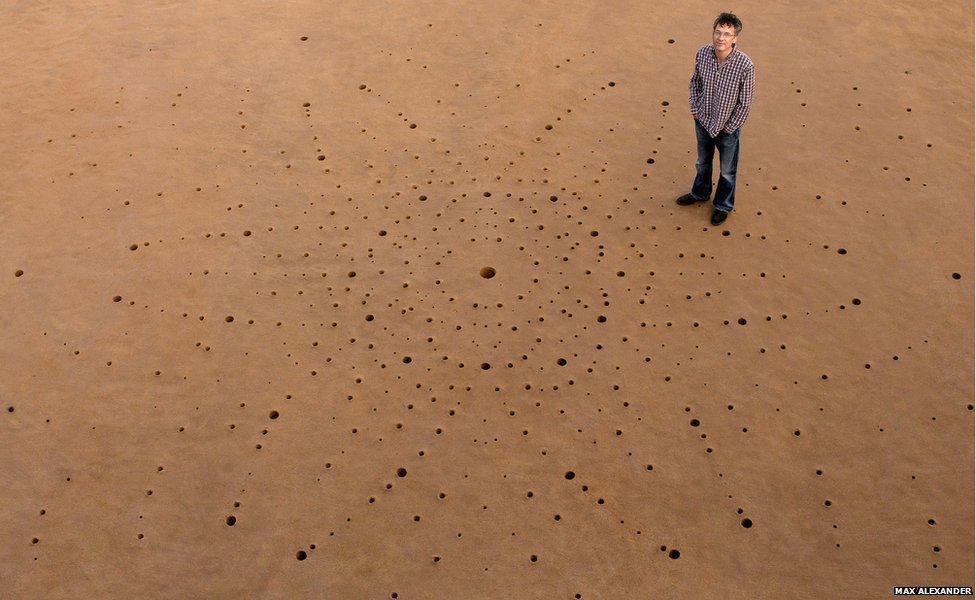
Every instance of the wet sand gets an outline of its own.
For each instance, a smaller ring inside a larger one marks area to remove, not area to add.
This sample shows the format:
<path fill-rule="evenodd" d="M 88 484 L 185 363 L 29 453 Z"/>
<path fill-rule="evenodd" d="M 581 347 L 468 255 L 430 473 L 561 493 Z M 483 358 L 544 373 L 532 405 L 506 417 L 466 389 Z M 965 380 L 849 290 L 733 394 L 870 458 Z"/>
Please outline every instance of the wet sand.
<path fill-rule="evenodd" d="M 6 3 L 0 11 L 0 423 L 0 596 L 7 598 L 889 598 L 894 585 L 972 585 L 974 568 L 973 255 L 973 11 L 969 3 L 741 4 L 739 46 L 756 64 L 756 102 L 742 130 L 735 210 L 722 226 L 709 225 L 710 206 L 677 207 L 695 175 L 695 131 L 687 103 L 695 49 L 708 42 L 718 5 L 450 3 L 132 3 L 112 2 Z"/>

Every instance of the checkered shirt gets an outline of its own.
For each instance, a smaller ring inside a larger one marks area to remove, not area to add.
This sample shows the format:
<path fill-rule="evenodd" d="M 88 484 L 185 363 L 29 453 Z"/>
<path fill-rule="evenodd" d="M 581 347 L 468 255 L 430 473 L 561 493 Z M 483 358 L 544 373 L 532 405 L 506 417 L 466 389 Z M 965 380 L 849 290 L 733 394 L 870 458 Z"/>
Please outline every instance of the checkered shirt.
<path fill-rule="evenodd" d="M 733 43 L 733 49 L 723 64 L 719 65 L 712 44 L 700 46 L 696 53 L 695 68 L 689 84 L 689 100 L 691 111 L 713 139 L 721 132 L 732 133 L 744 124 L 752 106 L 755 88 L 754 66 L 750 58 Z"/>

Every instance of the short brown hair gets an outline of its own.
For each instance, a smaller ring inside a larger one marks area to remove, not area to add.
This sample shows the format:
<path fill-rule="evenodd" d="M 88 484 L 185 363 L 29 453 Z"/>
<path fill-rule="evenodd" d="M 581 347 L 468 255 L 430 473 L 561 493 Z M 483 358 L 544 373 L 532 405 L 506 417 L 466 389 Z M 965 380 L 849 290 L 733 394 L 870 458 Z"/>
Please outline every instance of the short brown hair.
<path fill-rule="evenodd" d="M 722 12 L 716 19 L 713 25 L 713 29 L 714 29 L 721 25 L 730 25 L 734 27 L 736 36 L 742 31 L 742 24 L 740 19 L 735 14 L 727 12 Z"/>

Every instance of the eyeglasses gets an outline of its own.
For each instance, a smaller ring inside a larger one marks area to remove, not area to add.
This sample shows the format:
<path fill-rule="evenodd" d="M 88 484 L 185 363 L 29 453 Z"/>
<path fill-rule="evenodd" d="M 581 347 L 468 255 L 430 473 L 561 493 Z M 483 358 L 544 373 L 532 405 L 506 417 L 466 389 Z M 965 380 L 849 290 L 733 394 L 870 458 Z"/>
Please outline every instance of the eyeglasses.
<path fill-rule="evenodd" d="M 721 39 L 729 39 L 733 38 L 737 34 L 733 33 L 723 32 L 716 29 L 713 33 L 714 36 Z"/>

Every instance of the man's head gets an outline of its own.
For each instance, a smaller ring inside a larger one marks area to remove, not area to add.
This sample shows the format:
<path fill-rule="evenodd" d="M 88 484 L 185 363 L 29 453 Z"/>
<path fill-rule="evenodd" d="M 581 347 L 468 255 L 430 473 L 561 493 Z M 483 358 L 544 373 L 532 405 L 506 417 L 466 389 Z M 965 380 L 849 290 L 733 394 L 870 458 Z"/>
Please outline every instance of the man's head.
<path fill-rule="evenodd" d="M 737 42 L 737 37 L 742 28 L 742 24 L 740 20 L 736 15 L 726 12 L 722 12 L 716 19 L 713 25 L 713 31 L 712 35 L 713 45 L 716 51 L 723 52 L 731 50 L 732 44 Z"/>

